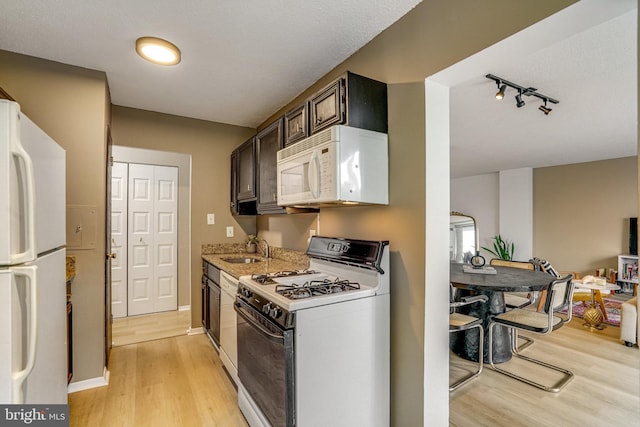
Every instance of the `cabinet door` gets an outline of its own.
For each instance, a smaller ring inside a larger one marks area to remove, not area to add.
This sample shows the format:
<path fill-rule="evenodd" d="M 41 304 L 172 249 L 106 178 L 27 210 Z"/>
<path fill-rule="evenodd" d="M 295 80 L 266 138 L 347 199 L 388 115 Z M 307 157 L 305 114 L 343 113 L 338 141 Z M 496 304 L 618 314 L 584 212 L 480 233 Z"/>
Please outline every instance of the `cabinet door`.
<path fill-rule="evenodd" d="M 327 127 L 337 124 L 343 124 L 346 120 L 345 97 L 345 86 L 344 79 L 342 78 L 337 80 L 324 90 L 310 100 L 311 126 L 311 135 Z"/>
<path fill-rule="evenodd" d="M 271 124 L 256 136 L 257 167 L 258 183 L 258 194 L 257 207 L 258 213 L 281 213 L 285 210 L 277 205 L 277 151 L 283 148 L 283 119 L 281 118 Z"/>
<path fill-rule="evenodd" d="M 239 201 L 255 199 L 256 195 L 255 188 L 255 139 L 251 138 L 238 148 L 237 169 L 238 188 L 237 199 Z"/>
<path fill-rule="evenodd" d="M 285 147 L 290 145 L 309 136 L 307 103 L 305 102 L 304 104 L 286 113 L 284 119 L 285 138 L 284 145 Z"/>
<path fill-rule="evenodd" d="M 230 210 L 233 215 L 238 214 L 237 196 L 238 194 L 238 176 L 237 165 L 238 151 L 236 150 L 232 152 L 230 160 L 231 163 L 230 168 Z"/>

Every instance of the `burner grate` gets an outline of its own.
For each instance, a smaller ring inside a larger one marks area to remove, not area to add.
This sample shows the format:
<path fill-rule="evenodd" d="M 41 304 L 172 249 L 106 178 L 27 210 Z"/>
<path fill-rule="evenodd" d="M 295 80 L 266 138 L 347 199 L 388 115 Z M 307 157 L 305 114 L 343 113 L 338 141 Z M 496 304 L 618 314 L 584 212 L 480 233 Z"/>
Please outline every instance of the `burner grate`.
<path fill-rule="evenodd" d="M 304 270 L 288 270 L 271 273 L 261 274 L 252 274 L 250 279 L 261 285 L 267 285 L 276 283 L 275 278 L 278 278 L 294 276 L 308 274 L 316 274 L 317 272 L 313 270 L 306 269 Z"/>
<path fill-rule="evenodd" d="M 317 296 L 339 293 L 360 289 L 360 284 L 341 279 L 330 280 L 328 279 L 323 280 L 314 280 L 308 281 L 301 285 L 296 284 L 290 285 L 277 285 L 275 291 L 280 294 L 289 299 L 302 299 Z"/>

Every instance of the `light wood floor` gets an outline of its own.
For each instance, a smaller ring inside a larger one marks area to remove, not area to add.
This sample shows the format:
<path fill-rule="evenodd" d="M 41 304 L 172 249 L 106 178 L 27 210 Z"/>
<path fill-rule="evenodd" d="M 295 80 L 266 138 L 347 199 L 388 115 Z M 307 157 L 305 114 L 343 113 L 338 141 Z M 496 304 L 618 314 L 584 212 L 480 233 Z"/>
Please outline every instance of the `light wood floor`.
<path fill-rule="evenodd" d="M 609 326 L 602 331 L 591 332 L 582 326 L 582 319 L 574 318 L 571 323 L 547 336 L 534 336 L 536 342 L 523 353 L 566 367 L 573 371 L 576 377 L 558 394 L 544 392 L 485 368 L 480 377 L 450 395 L 450 425 L 455 427 L 500 426 L 516 427 L 547 426 L 579 427 L 640 426 L 640 352 L 637 347 L 628 348 L 618 340 L 619 328 Z M 175 337 L 116 347 L 111 354 L 109 386 L 74 393 L 69 396 L 71 426 L 195 426 L 247 427 L 246 423 L 237 406 L 237 394 L 208 338 L 203 334 L 189 336 L 183 334 Z M 458 357 L 451 356 L 451 374 L 456 375 L 469 366 Z"/>
<path fill-rule="evenodd" d="M 191 320 L 191 313 L 188 309 L 181 311 L 171 311 L 153 314 L 127 317 L 114 319 L 112 327 L 112 337 L 113 347 L 118 346 L 160 339 L 182 335 L 186 335 L 189 329 Z"/>
<path fill-rule="evenodd" d="M 226 427 L 243 427 L 247 425 L 237 405 L 237 394 L 206 334 L 187 335 L 116 347 L 111 352 L 109 386 L 69 394 L 70 426 L 165 427 L 215 426 Z"/>
<path fill-rule="evenodd" d="M 546 336 L 531 335 L 536 342 L 522 353 L 566 368 L 575 374 L 574 379 L 559 393 L 548 393 L 486 368 L 478 378 L 450 394 L 450 425 L 458 427 L 499 426 L 519 427 L 544 426 L 574 426 L 578 427 L 640 426 L 640 352 L 637 347 L 628 348 L 618 340 L 619 328 L 608 326 L 605 330 L 592 332 L 582 326 L 583 320 L 575 317 L 570 323 Z M 526 367 L 525 374 L 554 381 L 545 371 Z M 455 369 L 466 366 L 457 356 L 451 355 L 451 375 L 461 373 Z M 520 359 L 508 362 L 515 370 L 523 366 L 515 365 Z"/>

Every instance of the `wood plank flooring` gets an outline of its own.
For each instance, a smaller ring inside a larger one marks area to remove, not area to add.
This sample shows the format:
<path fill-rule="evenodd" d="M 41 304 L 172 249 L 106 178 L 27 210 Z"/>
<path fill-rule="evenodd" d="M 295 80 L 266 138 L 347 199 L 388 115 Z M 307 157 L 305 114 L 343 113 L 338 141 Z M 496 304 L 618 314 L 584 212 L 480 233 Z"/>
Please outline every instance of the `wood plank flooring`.
<path fill-rule="evenodd" d="M 118 346 L 183 335 L 187 334 L 190 326 L 191 318 L 191 313 L 188 309 L 181 311 L 171 311 L 146 315 L 134 316 L 114 319 L 112 327 L 112 336 L 113 346 Z"/>
<path fill-rule="evenodd" d="M 203 334 L 189 336 L 185 335 L 123 346 L 114 347 L 111 354 L 109 386 L 102 387 L 69 394 L 70 414 L 70 426 L 99 426 L 141 427 L 148 426 L 178 426 L 182 427 L 199 426 L 243 427 L 247 425 L 237 405 L 237 394 L 207 336 Z"/>
<path fill-rule="evenodd" d="M 592 332 L 582 326 L 583 320 L 575 317 L 569 324 L 547 336 L 533 336 L 536 342 L 523 353 L 566 367 L 574 372 L 575 378 L 558 394 L 544 392 L 485 368 L 480 377 L 450 395 L 450 425 L 455 427 L 500 426 L 524 427 L 556 425 L 566 427 L 640 426 L 640 352 L 637 347 L 628 348 L 618 340 L 619 328 L 608 326 L 605 330 Z M 208 338 L 203 334 L 191 336 L 180 336 L 115 347 L 112 351 L 109 386 L 74 393 L 69 396 L 71 426 L 195 426 L 247 427 L 246 423 L 237 406 L 237 394 Z M 457 375 L 469 365 L 456 356 L 451 356 L 451 375 Z M 554 380 L 541 371 L 539 377 Z"/>
<path fill-rule="evenodd" d="M 570 323 L 546 336 L 531 335 L 536 342 L 522 353 L 568 369 L 576 375 L 573 379 L 560 393 L 549 393 L 512 379 L 490 369 L 485 369 L 478 378 L 450 394 L 450 425 L 458 427 L 485 426 L 497 427 L 504 426 L 514 427 L 547 426 L 605 427 L 612 426 L 627 427 L 640 426 L 640 352 L 637 347 L 628 348 L 619 341 L 619 328 L 610 326 L 602 331 L 592 331 L 582 326 L 583 320 L 574 317 Z M 558 379 L 549 376 L 544 368 L 537 369 L 522 366 L 518 359 L 508 362 L 516 370 L 520 369 L 529 375 L 552 382 Z M 452 354 L 450 373 L 457 375 L 468 365 L 456 356 Z"/>

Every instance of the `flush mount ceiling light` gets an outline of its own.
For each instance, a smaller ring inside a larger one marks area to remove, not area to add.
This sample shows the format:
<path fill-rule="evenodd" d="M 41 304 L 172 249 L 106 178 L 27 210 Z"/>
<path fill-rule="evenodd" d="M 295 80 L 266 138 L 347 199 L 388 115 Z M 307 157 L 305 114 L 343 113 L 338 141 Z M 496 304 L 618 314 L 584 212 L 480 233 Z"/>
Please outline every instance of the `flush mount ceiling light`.
<path fill-rule="evenodd" d="M 166 40 L 154 37 L 141 37 L 136 40 L 136 51 L 141 57 L 153 63 L 161 65 L 177 65 L 181 60 L 181 53 L 177 46 Z"/>
<path fill-rule="evenodd" d="M 552 110 L 551 108 L 547 107 L 547 103 L 559 104 L 559 101 L 544 95 L 538 93 L 536 88 L 530 87 L 525 87 L 508 81 L 504 79 L 488 73 L 485 77 L 495 81 L 499 89 L 498 93 L 495 94 L 496 99 L 503 99 L 506 86 L 510 87 L 518 91 L 518 93 L 515 97 L 516 101 L 516 106 L 519 108 L 523 107 L 525 103 L 521 96 L 533 96 L 540 99 L 545 103 L 537 108 L 547 116 Z"/>

